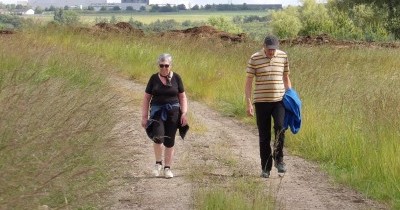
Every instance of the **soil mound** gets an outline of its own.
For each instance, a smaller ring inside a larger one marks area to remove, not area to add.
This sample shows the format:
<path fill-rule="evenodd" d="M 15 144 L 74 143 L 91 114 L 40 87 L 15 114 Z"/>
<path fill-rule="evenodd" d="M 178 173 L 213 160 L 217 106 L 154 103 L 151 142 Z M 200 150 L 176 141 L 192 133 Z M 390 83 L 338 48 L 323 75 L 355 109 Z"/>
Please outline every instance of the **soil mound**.
<path fill-rule="evenodd" d="M 246 40 L 246 34 L 244 33 L 236 34 L 232 34 L 222 31 L 219 30 L 211 26 L 198 26 L 200 27 L 195 27 L 182 30 L 173 30 L 161 33 L 160 36 L 173 37 L 185 37 L 206 38 L 214 38 L 230 42 L 245 42 Z"/>
<path fill-rule="evenodd" d="M 286 39 L 280 40 L 281 45 L 282 44 L 295 45 L 307 45 L 311 46 L 322 45 L 330 45 L 342 47 L 373 47 L 394 48 L 400 48 L 400 43 L 396 43 L 392 42 L 388 43 L 380 42 L 373 42 L 359 41 L 341 40 L 337 40 L 327 34 L 320 34 L 322 35 L 310 36 L 301 36 L 291 39 Z"/>
<path fill-rule="evenodd" d="M 15 34 L 15 31 L 9 30 L 0 30 L 0 35 L 6 35 L 11 34 Z"/>
<path fill-rule="evenodd" d="M 141 29 L 137 29 L 131 26 L 129 23 L 125 22 L 119 22 L 115 24 L 106 23 L 102 22 L 103 23 L 97 23 L 92 29 L 93 33 L 100 32 L 118 33 L 122 33 L 133 34 L 143 36 L 144 34 L 144 33 Z"/>

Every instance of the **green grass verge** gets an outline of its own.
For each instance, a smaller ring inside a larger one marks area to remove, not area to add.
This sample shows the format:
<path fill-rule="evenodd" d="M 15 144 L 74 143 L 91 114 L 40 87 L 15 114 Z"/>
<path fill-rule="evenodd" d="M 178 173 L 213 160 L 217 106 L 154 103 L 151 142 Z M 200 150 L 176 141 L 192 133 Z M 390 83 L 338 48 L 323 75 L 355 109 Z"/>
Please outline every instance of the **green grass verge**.
<path fill-rule="evenodd" d="M 99 198 L 106 188 L 109 180 L 107 166 L 109 158 L 101 155 L 107 146 L 107 137 L 114 125 L 113 114 L 113 106 L 110 102 L 111 95 L 108 91 L 104 76 L 99 69 L 95 59 L 89 61 L 83 56 L 71 53 L 55 45 L 50 45 L 41 42 L 40 36 L 31 41 L 24 36 L 15 35 L 8 37 L 1 37 L 0 42 L 0 170 L 0 209 L 36 209 L 40 206 L 46 205 L 51 208 L 60 208 L 87 209 L 96 208 L 103 203 Z"/>

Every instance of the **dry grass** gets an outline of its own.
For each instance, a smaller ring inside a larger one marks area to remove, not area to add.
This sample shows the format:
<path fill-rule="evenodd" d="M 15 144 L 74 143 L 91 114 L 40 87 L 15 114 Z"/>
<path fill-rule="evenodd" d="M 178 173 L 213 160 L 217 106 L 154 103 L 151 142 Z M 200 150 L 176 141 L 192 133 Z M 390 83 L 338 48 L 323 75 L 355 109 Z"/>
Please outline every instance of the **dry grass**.
<path fill-rule="evenodd" d="M 107 157 L 99 155 L 104 150 L 107 143 L 107 135 L 113 126 L 113 96 L 106 90 L 106 84 L 101 72 L 95 73 L 97 65 L 95 60 L 87 61 L 84 57 L 66 52 L 57 46 L 40 43 L 40 38 L 36 41 L 30 40 L 23 36 L 14 36 L 6 40 L 0 39 L 0 108 L 0 170 L 0 195 L 0 209 L 30 209 L 45 205 L 51 208 L 86 208 L 95 207 L 101 203 L 98 199 L 107 184 L 107 173 L 104 169 L 107 164 Z"/>

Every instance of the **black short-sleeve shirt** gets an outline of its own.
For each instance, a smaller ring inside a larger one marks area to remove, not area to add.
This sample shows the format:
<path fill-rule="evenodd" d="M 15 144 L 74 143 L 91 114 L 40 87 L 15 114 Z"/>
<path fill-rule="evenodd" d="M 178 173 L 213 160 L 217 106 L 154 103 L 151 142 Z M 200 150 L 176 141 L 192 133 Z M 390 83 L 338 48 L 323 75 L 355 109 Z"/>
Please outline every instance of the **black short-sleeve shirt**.
<path fill-rule="evenodd" d="M 151 105 L 157 104 L 158 105 L 162 105 L 168 103 L 172 104 L 177 103 L 179 103 L 179 96 L 178 98 L 179 93 L 183 93 L 184 92 L 184 88 L 183 83 L 181 78 L 177 73 L 173 72 L 173 75 L 171 79 L 171 85 L 173 86 L 168 86 L 163 84 L 158 75 L 158 73 L 153 74 L 150 78 L 146 87 L 145 92 L 151 95 L 152 95 L 151 101 Z"/>

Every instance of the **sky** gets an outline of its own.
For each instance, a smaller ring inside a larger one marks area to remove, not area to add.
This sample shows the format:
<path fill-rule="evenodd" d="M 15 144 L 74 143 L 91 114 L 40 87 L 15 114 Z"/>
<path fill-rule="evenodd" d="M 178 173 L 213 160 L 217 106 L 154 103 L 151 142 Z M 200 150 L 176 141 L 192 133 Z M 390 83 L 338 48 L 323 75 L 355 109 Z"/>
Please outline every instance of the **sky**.
<path fill-rule="evenodd" d="M 187 5 L 189 4 L 193 6 L 197 4 L 199 5 L 214 4 L 244 4 L 242 3 L 251 4 L 282 4 L 284 7 L 290 5 L 300 5 L 299 0 L 150 0 L 150 4 L 167 4 L 165 3 L 174 4 L 183 4 Z M 0 2 L 1 2 L 5 4 L 16 4 L 18 0 L 0 0 Z M 118 0 L 109 0 L 109 2 L 121 2 Z"/>

